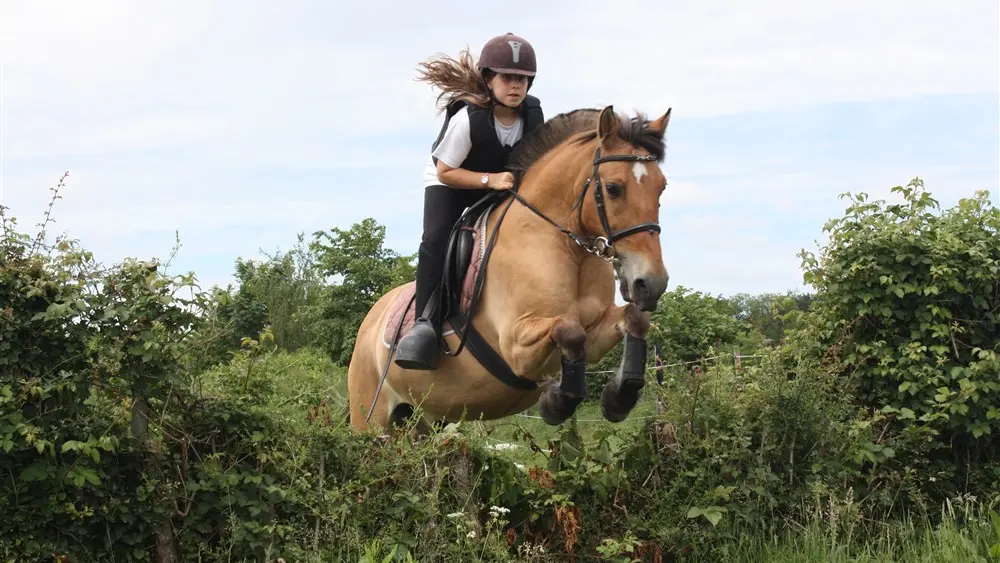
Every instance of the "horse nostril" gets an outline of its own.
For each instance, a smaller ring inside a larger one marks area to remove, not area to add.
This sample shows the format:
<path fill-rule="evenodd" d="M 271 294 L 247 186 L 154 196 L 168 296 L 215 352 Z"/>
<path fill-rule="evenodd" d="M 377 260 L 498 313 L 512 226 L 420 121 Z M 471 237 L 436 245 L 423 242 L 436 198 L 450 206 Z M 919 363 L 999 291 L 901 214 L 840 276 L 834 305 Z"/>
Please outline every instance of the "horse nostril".
<path fill-rule="evenodd" d="M 634 282 L 635 293 L 640 294 L 644 294 L 647 288 L 647 284 L 645 278 L 637 278 Z"/>

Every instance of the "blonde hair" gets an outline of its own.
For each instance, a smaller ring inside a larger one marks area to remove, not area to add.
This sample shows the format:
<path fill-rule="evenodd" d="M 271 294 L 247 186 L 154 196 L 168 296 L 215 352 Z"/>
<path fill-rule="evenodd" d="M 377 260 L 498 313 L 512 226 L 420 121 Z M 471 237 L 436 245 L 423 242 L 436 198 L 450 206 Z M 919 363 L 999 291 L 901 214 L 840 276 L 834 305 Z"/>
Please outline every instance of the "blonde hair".
<path fill-rule="evenodd" d="M 491 96 L 467 48 L 460 53 L 458 59 L 442 54 L 420 63 L 418 69 L 419 75 L 418 80 L 426 82 L 437 88 L 441 91 L 437 98 L 439 107 L 442 111 L 455 100 L 462 100 L 468 103 L 484 107 L 490 107 Z"/>

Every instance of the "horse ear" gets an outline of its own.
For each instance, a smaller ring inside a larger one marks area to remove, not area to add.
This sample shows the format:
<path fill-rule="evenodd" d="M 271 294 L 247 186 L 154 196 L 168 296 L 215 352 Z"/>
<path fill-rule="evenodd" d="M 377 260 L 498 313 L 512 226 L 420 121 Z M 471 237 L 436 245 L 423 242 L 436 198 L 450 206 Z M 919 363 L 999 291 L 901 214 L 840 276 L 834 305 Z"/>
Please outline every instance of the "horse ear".
<path fill-rule="evenodd" d="M 662 138 L 669 123 L 672 108 L 668 108 L 665 114 L 648 124 L 648 130 L 653 133 Z"/>
<path fill-rule="evenodd" d="M 619 126 L 617 117 L 615 113 L 612 105 L 607 105 L 599 115 L 598 132 L 599 137 L 602 141 L 607 141 L 617 135 Z"/>

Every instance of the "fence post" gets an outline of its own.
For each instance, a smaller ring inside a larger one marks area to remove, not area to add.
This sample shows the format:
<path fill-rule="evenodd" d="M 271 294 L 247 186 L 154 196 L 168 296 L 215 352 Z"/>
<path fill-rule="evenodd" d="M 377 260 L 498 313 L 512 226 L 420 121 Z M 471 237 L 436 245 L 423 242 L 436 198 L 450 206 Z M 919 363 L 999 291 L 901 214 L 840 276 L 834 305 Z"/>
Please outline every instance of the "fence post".
<path fill-rule="evenodd" d="M 664 363 L 657 348 L 654 348 L 654 355 L 655 377 L 659 387 L 662 387 L 664 378 Z M 663 414 L 665 407 L 658 393 L 655 397 L 656 414 Z"/>

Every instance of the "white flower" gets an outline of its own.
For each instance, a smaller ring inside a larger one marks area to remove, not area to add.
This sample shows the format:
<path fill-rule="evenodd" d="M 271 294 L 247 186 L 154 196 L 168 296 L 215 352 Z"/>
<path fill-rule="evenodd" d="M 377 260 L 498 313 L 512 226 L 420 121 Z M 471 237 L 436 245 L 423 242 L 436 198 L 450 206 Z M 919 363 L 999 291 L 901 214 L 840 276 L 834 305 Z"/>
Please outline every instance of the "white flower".
<path fill-rule="evenodd" d="M 473 531 L 470 531 L 467 535 L 468 538 L 474 538 L 476 537 L 476 533 L 473 529 Z"/>
<path fill-rule="evenodd" d="M 447 515 L 447 518 L 451 519 L 455 519 L 460 518 L 465 515 L 464 514 L 463 512 L 454 512 Z"/>
<path fill-rule="evenodd" d="M 506 514 L 511 511 L 507 508 L 493 505 L 490 509 L 490 514 L 493 518 L 497 518 L 502 514 Z"/>

